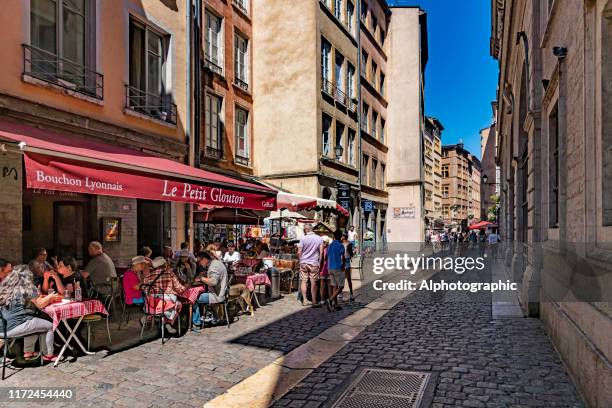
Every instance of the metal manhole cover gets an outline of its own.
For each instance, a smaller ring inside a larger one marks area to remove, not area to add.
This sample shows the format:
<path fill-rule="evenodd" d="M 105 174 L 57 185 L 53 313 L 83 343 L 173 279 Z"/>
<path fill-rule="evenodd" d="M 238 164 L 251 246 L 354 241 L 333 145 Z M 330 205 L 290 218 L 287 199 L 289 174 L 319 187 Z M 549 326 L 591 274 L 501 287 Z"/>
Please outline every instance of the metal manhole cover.
<path fill-rule="evenodd" d="M 415 408 L 419 406 L 430 377 L 429 373 L 394 370 L 376 369 L 368 368 L 363 370 L 334 404 L 331 408 L 373 408 L 377 407 L 394 408 Z"/>

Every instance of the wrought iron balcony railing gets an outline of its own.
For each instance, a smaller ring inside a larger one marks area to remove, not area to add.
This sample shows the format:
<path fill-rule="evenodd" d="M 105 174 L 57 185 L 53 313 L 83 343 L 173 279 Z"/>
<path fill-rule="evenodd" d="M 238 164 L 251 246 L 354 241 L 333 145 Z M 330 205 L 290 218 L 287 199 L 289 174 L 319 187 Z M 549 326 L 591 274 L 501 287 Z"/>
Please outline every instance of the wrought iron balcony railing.
<path fill-rule="evenodd" d="M 170 95 L 159 95 L 147 92 L 131 86 L 126 85 L 126 108 L 165 122 L 172 124 L 177 124 L 177 106 L 173 103 Z"/>
<path fill-rule="evenodd" d="M 232 0 L 232 3 L 243 12 L 243 13 L 248 15 L 248 11 L 247 0 Z"/>
<path fill-rule="evenodd" d="M 247 157 L 240 155 L 236 154 L 235 157 L 235 163 L 238 164 L 242 165 L 247 166 L 249 165 L 250 159 Z"/>
<path fill-rule="evenodd" d="M 103 75 L 92 70 L 84 66 L 52 53 L 30 45 L 23 44 L 23 74 L 52 84 L 57 86 L 101 100 L 103 99 Z"/>
<path fill-rule="evenodd" d="M 223 149 L 209 146 L 205 146 L 205 156 L 217 159 L 221 159 L 224 157 L 223 153 Z"/>
<path fill-rule="evenodd" d="M 327 94 L 333 97 L 334 95 L 334 84 L 325 77 L 322 77 L 321 84 L 321 90 Z"/>
<path fill-rule="evenodd" d="M 358 103 L 357 99 L 348 97 L 347 107 L 351 112 L 356 113 L 357 111 Z"/>
<path fill-rule="evenodd" d="M 338 86 L 334 86 L 335 92 L 335 100 L 340 103 L 344 105 L 348 104 L 347 103 L 347 96 Z"/>
<path fill-rule="evenodd" d="M 212 55 L 207 51 L 205 54 L 205 59 L 204 63 L 206 68 L 215 73 L 219 75 L 223 76 L 224 72 L 224 58 L 223 48 L 219 47 L 217 50 L 217 55 Z"/>
<path fill-rule="evenodd" d="M 249 84 L 246 82 L 236 77 L 234 78 L 234 82 L 237 86 L 245 91 L 248 91 L 249 87 Z"/>

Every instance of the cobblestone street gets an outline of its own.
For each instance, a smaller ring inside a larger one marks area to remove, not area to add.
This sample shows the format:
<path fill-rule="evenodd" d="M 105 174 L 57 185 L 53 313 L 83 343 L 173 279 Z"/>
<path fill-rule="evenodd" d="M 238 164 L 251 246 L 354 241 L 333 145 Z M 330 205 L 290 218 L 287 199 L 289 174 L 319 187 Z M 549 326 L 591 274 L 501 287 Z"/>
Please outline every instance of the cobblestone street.
<path fill-rule="evenodd" d="M 584 406 L 566 372 L 564 366 L 545 333 L 540 320 L 524 318 L 493 319 L 491 312 L 491 296 L 487 291 L 468 295 L 456 292 L 434 293 L 417 291 L 399 303 L 388 313 L 365 330 L 355 339 L 315 370 L 290 392 L 275 403 L 275 407 L 298 407 L 313 408 L 331 406 L 362 368 L 371 367 L 434 373 L 431 381 L 436 383 L 429 399 L 433 408 L 457 406 L 476 407 L 577 407 Z M 453 272 L 439 272 L 433 281 L 483 281 L 483 277 L 471 271 L 459 276 Z"/>

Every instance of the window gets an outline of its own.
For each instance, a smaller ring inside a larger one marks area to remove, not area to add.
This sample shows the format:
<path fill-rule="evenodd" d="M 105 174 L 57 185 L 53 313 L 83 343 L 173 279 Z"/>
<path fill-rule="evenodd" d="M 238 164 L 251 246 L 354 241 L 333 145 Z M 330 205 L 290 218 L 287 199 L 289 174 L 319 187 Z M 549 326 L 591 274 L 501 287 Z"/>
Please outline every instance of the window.
<path fill-rule="evenodd" d="M 367 20 L 368 7 L 366 2 L 365 0 L 361 0 L 361 3 L 360 8 L 361 6 L 360 13 L 360 17 L 361 21 L 365 23 Z"/>
<path fill-rule="evenodd" d="M 61 85 L 67 83 L 71 84 L 70 88 L 102 99 L 101 76 L 93 71 L 95 64 L 95 32 L 94 19 L 95 5 L 92 0 L 31 0 L 30 5 L 30 30 L 31 46 L 25 46 L 26 59 L 30 66 L 31 75 L 49 82 L 55 82 Z"/>
<path fill-rule="evenodd" d="M 559 220 L 559 143 L 558 120 L 558 103 L 556 103 L 549 115 L 548 122 L 549 167 L 548 173 L 549 187 L 549 227 L 557 227 Z"/>
<path fill-rule="evenodd" d="M 341 0 L 334 0 L 334 14 L 338 20 L 342 21 L 343 5 L 343 1 Z"/>
<path fill-rule="evenodd" d="M 442 177 L 449 177 L 449 166 L 447 165 L 443 165 L 442 168 Z"/>
<path fill-rule="evenodd" d="M 235 34 L 234 49 L 234 73 L 237 84 L 243 88 L 248 90 L 248 44 L 248 40 L 237 33 Z"/>
<path fill-rule="evenodd" d="M 221 35 L 222 25 L 222 19 L 207 11 L 205 17 L 206 26 L 205 41 L 205 57 L 207 61 L 219 74 L 223 74 L 223 40 Z"/>
<path fill-rule="evenodd" d="M 380 136 L 380 141 L 384 143 L 385 139 L 385 131 L 386 121 L 381 116 L 381 120 L 380 131 L 381 129 Z"/>
<path fill-rule="evenodd" d="M 347 68 L 347 93 L 348 97 L 352 99 L 356 99 L 355 84 L 355 67 L 350 63 L 348 63 Z"/>
<path fill-rule="evenodd" d="M 235 149 L 236 161 L 242 164 L 248 165 L 250 155 L 249 144 L 249 139 L 248 122 L 249 112 L 243 108 L 236 107 L 235 114 Z"/>
<path fill-rule="evenodd" d="M 349 128 L 348 133 L 348 141 L 347 156 L 348 164 L 354 166 L 355 166 L 355 142 L 356 134 L 355 130 Z"/>
<path fill-rule="evenodd" d="M 385 96 L 385 75 L 382 71 L 380 74 L 379 83 L 379 91 L 382 96 Z"/>
<path fill-rule="evenodd" d="M 378 188 L 378 179 L 377 177 L 378 163 L 376 159 L 372 159 L 372 167 L 370 185 L 375 188 Z"/>
<path fill-rule="evenodd" d="M 344 124 L 340 123 L 341 122 L 336 122 L 336 130 L 335 128 L 336 138 L 335 145 L 333 146 L 342 146 L 344 149 L 343 142 L 343 136 L 345 127 Z M 339 161 L 344 161 L 344 157 L 340 157 Z M 335 157 L 335 151 L 334 153 L 334 159 Z"/>
<path fill-rule="evenodd" d="M 378 113 L 376 111 L 372 110 L 372 114 L 371 131 L 372 136 L 376 138 L 377 136 L 378 117 Z"/>
<path fill-rule="evenodd" d="M 324 79 L 329 80 L 331 77 L 331 45 L 326 39 L 322 38 L 321 52 L 322 76 Z"/>
<path fill-rule="evenodd" d="M 223 158 L 223 141 L 222 137 L 223 133 L 223 125 L 221 117 L 222 102 L 222 98 L 215 95 L 206 94 L 205 101 L 205 141 L 206 155 L 217 158 Z"/>
<path fill-rule="evenodd" d="M 381 28 L 379 32 L 379 41 L 381 46 L 384 45 L 386 35 L 385 31 Z"/>
<path fill-rule="evenodd" d="M 137 111 L 175 124 L 176 116 L 175 108 L 171 102 L 171 96 L 167 93 L 165 84 L 168 43 L 168 38 L 140 22 L 133 19 L 130 22 L 129 69 L 128 106 Z"/>
<path fill-rule="evenodd" d="M 355 35 L 354 28 L 354 22 L 353 24 L 355 10 L 354 5 L 350 0 L 347 1 L 346 20 L 346 25 L 348 30 L 351 34 Z"/>
<path fill-rule="evenodd" d="M 369 158 L 367 155 L 363 155 L 362 160 L 361 178 L 361 182 L 363 185 L 367 185 L 368 179 L 368 172 Z"/>
<path fill-rule="evenodd" d="M 368 130 L 369 108 L 369 107 L 366 103 L 362 103 L 362 108 L 361 127 L 366 133 Z"/>
<path fill-rule="evenodd" d="M 368 55 L 366 51 L 362 49 L 361 66 L 361 74 L 365 79 L 367 71 Z"/>
<path fill-rule="evenodd" d="M 372 24 L 371 29 L 372 35 L 373 33 L 374 37 L 377 31 L 378 23 L 377 19 L 373 14 L 371 17 Z"/>
<path fill-rule="evenodd" d="M 386 185 L 386 165 L 381 163 L 381 181 L 380 179 L 381 185 L 380 189 L 385 189 Z"/>
<path fill-rule="evenodd" d="M 344 92 L 344 57 L 336 49 L 335 56 L 335 84 L 337 89 Z"/>
<path fill-rule="evenodd" d="M 332 119 L 327 115 L 323 113 L 322 122 L 322 152 L 323 156 L 329 157 L 331 154 L 331 142 L 330 137 L 331 139 L 330 131 L 331 133 Z"/>
<path fill-rule="evenodd" d="M 377 82 L 377 73 L 378 69 L 377 65 L 373 60 L 371 63 L 371 74 L 370 81 L 374 88 L 376 88 Z"/>

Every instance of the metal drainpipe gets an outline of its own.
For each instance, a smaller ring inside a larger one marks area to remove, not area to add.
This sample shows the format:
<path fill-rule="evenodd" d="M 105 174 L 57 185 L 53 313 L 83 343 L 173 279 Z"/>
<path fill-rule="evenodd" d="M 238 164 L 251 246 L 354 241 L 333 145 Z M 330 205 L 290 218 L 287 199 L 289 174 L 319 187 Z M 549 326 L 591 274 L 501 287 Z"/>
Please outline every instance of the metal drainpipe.
<path fill-rule="evenodd" d="M 359 190 L 357 199 L 358 217 L 360 233 L 360 251 L 363 247 L 364 228 L 363 211 L 361 203 L 362 165 L 362 133 L 361 123 L 362 107 L 361 84 L 362 61 L 361 42 L 361 1 L 357 1 L 356 26 L 357 30 L 356 34 L 357 44 L 358 58 L 357 77 L 358 81 L 357 85 L 358 107 L 357 117 L 358 125 L 358 130 L 357 134 L 359 135 L 358 144 L 358 154 L 357 156 L 359 172 L 358 178 Z"/>
<path fill-rule="evenodd" d="M 187 160 L 189 165 L 192 166 L 192 151 L 191 147 L 192 141 L 190 129 L 192 125 L 191 118 L 191 72 L 192 68 L 191 59 L 191 40 L 192 20 L 191 13 L 192 5 L 190 1 L 189 5 L 186 9 L 186 22 L 187 26 L 186 35 L 186 90 L 186 116 L 188 125 L 185 128 L 185 142 L 189 147 L 189 151 Z M 184 211 L 185 223 L 184 228 L 185 240 L 190 242 L 191 208 L 191 204 L 185 204 Z"/>

